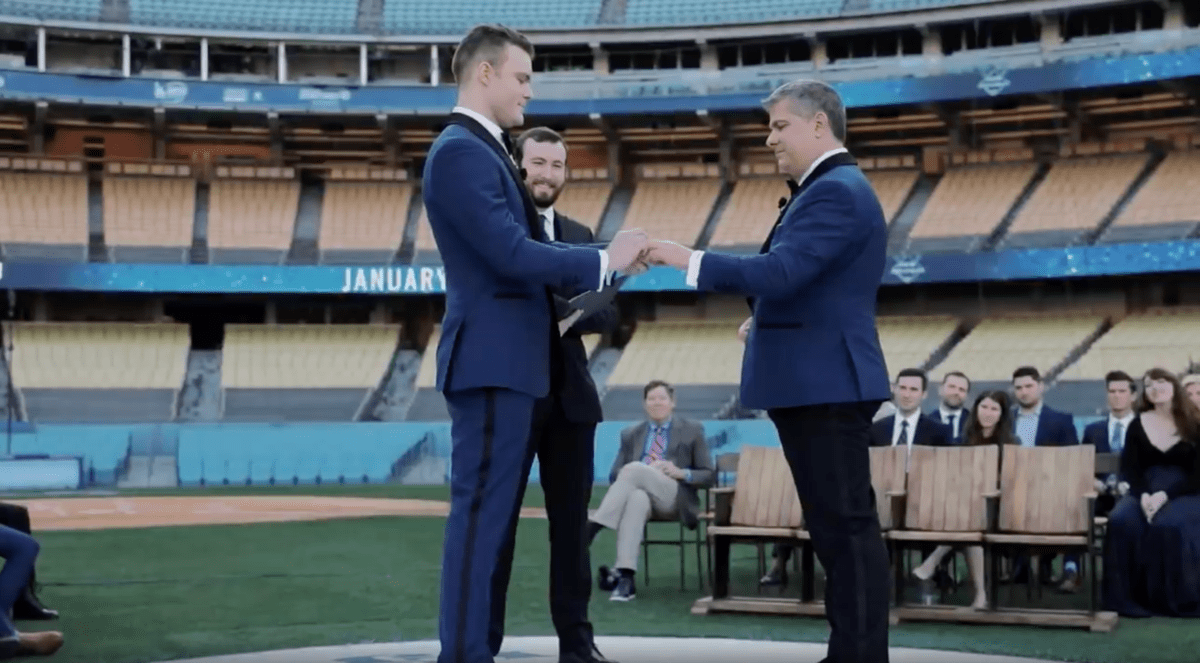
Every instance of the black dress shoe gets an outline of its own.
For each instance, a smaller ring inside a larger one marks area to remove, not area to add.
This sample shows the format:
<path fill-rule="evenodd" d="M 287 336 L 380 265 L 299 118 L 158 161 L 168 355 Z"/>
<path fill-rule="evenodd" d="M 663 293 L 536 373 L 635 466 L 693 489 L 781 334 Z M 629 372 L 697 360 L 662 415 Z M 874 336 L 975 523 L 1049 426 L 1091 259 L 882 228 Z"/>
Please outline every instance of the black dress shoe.
<path fill-rule="evenodd" d="M 13 619 L 22 621 L 27 620 L 51 620 L 58 619 L 59 615 L 58 611 L 46 608 L 40 601 L 31 589 L 27 588 L 13 605 Z"/>
<path fill-rule="evenodd" d="M 598 587 L 601 591 L 610 592 L 616 587 L 619 574 L 613 572 L 609 567 L 603 565 L 598 568 L 597 575 L 597 583 Z"/>
<path fill-rule="evenodd" d="M 20 635 L 9 619 L 0 612 L 0 659 L 12 658 L 18 651 L 20 647 Z"/>

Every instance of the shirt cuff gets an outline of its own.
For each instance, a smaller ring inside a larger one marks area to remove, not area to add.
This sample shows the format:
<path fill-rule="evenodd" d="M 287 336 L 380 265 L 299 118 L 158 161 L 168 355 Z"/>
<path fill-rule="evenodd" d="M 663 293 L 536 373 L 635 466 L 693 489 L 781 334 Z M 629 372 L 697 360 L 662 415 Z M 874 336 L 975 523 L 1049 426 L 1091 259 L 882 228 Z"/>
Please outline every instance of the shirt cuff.
<path fill-rule="evenodd" d="M 696 288 L 698 283 L 699 272 L 704 251 L 693 251 L 690 256 L 685 282 L 689 287 Z"/>
<path fill-rule="evenodd" d="M 686 471 L 685 469 L 685 480 L 687 483 L 691 483 L 693 475 L 692 476 L 692 471 L 691 469 L 687 469 Z"/>
<path fill-rule="evenodd" d="M 610 283 L 612 274 L 611 276 L 608 269 L 609 261 L 609 256 L 606 250 L 599 250 L 600 260 L 600 272 L 599 287 L 596 288 L 597 292 L 601 290 Z"/>

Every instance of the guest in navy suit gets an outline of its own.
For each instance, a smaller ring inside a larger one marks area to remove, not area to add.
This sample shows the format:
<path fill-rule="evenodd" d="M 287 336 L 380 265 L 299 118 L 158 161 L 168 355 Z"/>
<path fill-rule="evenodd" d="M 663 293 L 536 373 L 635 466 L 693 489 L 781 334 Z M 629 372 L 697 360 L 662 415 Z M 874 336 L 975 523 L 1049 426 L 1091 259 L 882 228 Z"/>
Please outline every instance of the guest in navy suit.
<path fill-rule="evenodd" d="M 949 427 L 930 416 L 922 414 L 919 408 L 926 394 L 927 388 L 927 377 L 924 371 L 914 368 L 907 368 L 899 372 L 893 389 L 894 399 L 897 409 L 896 414 L 874 421 L 872 425 L 872 446 L 907 446 L 911 456 L 912 445 L 941 446 L 951 446 L 951 435 Z"/>
<path fill-rule="evenodd" d="M 770 121 L 767 145 L 775 152 L 781 172 L 792 178 L 792 193 L 758 254 L 746 257 L 689 249 L 670 242 L 652 241 L 651 260 L 687 271 L 686 282 L 701 290 L 749 295 L 753 315 L 741 326 L 747 335 L 740 389 L 741 404 L 766 411 L 776 427 L 802 503 L 814 550 L 827 574 L 826 613 L 832 627 L 827 660 L 842 663 L 886 663 L 888 659 L 888 557 L 880 531 L 870 479 L 869 453 L 871 419 L 890 392 L 888 375 L 875 324 L 877 292 L 885 269 L 887 224 L 872 186 L 843 146 L 846 131 L 845 108 L 836 91 L 820 81 L 797 81 L 780 86 L 763 102 Z"/>
<path fill-rule="evenodd" d="M 532 432 L 543 426 L 550 413 L 534 406 L 562 382 L 563 359 L 552 289 L 600 289 L 613 270 L 623 270 L 638 261 L 647 245 L 644 232 L 621 232 L 605 250 L 546 242 L 535 208 L 511 154 L 511 140 L 504 129 L 522 124 L 524 107 L 530 97 L 532 47 L 526 37 L 504 26 L 484 25 L 473 28 L 457 47 L 451 66 L 458 85 L 458 102 L 447 126 L 430 147 L 424 168 L 422 193 L 434 237 L 446 270 L 446 307 L 437 354 L 437 388 L 444 393 L 451 419 L 451 496 L 442 563 L 439 663 L 491 663 L 494 659 L 489 640 L 493 581 L 515 508 Z M 593 651 L 564 654 L 563 661 L 596 661 Z"/>
<path fill-rule="evenodd" d="M 1014 370 L 1012 383 L 1018 406 L 1015 410 L 1013 429 L 1019 444 L 1026 447 L 1041 446 L 1067 446 L 1080 444 L 1072 415 L 1054 410 L 1043 403 L 1044 383 L 1038 370 L 1031 366 L 1024 366 Z M 1042 558 L 1044 567 L 1040 577 L 1060 585 L 1060 590 L 1069 593 L 1079 591 L 1078 556 L 1073 554 L 1064 556 L 1063 573 L 1061 579 L 1051 579 L 1050 566 L 1052 561 L 1048 555 Z M 1026 569 L 1022 559 L 1017 562 L 1017 578 Z"/>
<path fill-rule="evenodd" d="M 1133 406 L 1136 388 L 1133 378 L 1123 371 L 1111 371 L 1105 377 L 1107 400 L 1109 413 L 1106 418 L 1089 424 L 1084 428 L 1083 443 L 1093 445 L 1098 453 L 1111 453 L 1120 454 L 1124 447 L 1125 436 L 1134 417 Z M 1118 474 L 1108 475 L 1096 475 L 1095 487 L 1099 497 L 1097 501 L 1097 515 L 1106 515 L 1121 495 L 1120 488 L 1121 479 Z"/>
<path fill-rule="evenodd" d="M 961 445 L 963 441 L 965 425 L 969 414 L 965 405 L 971 386 L 970 379 L 963 373 L 957 370 L 946 373 L 939 388 L 940 406 L 927 414 L 931 417 L 950 428 L 952 445 Z"/>
<path fill-rule="evenodd" d="M 503 638 L 506 600 L 520 507 L 534 458 L 538 458 L 541 489 L 544 493 L 550 540 L 550 610 L 564 660 L 576 652 L 593 650 L 593 628 L 588 617 L 588 603 L 591 595 L 590 562 L 586 526 L 594 476 L 595 428 L 603 418 L 600 399 L 588 365 L 588 357 L 580 334 L 607 332 L 619 322 L 618 308 L 612 304 L 591 316 L 577 321 L 562 333 L 563 377 L 560 387 L 538 401 L 535 410 L 550 412 L 545 426 L 533 433 L 511 519 L 509 534 L 493 584 L 493 605 L 489 638 L 493 654 L 499 653 Z M 539 220 L 548 239 L 571 244 L 590 244 L 595 241 L 590 228 L 556 211 L 554 206 L 566 183 L 567 148 L 560 134 L 546 127 L 535 127 L 524 132 L 515 140 L 516 156 L 526 177 L 526 184 L 539 213 Z M 556 292 L 554 296 L 560 318 L 566 317 L 566 299 L 577 292 Z"/>

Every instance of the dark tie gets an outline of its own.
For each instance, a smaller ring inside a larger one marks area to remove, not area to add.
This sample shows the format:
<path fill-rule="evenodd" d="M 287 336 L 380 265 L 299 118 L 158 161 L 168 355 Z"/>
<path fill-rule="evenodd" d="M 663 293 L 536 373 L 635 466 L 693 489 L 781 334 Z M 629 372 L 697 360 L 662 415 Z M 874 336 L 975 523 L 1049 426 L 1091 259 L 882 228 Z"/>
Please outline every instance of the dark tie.
<path fill-rule="evenodd" d="M 1113 427 L 1110 439 L 1110 450 L 1115 453 L 1121 451 L 1123 439 L 1124 427 L 1120 421 L 1116 421 Z"/>
<path fill-rule="evenodd" d="M 545 241 L 554 241 L 555 239 L 552 235 L 552 225 L 547 214 L 543 213 L 539 214 L 542 230 L 545 236 Z"/>
<path fill-rule="evenodd" d="M 958 438 L 958 431 L 957 427 L 959 415 L 957 414 L 950 415 L 949 424 L 953 438 Z"/>
<path fill-rule="evenodd" d="M 513 141 L 509 133 L 505 131 L 501 130 L 500 135 L 502 144 L 503 144 L 507 152 L 515 161 L 516 157 Z"/>
<path fill-rule="evenodd" d="M 908 444 L 909 437 L 908 428 L 908 420 L 902 420 L 900 434 L 896 445 L 907 446 Z"/>

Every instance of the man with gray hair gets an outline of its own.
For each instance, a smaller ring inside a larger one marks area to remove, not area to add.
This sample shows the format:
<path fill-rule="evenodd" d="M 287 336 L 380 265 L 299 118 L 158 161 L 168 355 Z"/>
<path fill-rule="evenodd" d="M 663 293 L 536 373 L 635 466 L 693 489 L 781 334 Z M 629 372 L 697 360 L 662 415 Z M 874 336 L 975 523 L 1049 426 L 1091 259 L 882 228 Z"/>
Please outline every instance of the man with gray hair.
<path fill-rule="evenodd" d="M 672 265 L 686 272 L 686 283 L 700 290 L 748 295 L 752 313 L 738 332 L 745 340 L 740 400 L 748 408 L 765 409 L 776 427 L 803 507 L 814 550 L 826 572 L 826 612 L 831 628 L 827 660 L 842 663 L 888 663 L 888 557 L 879 526 L 871 484 L 869 456 L 871 420 L 882 402 L 889 400 L 889 379 L 875 323 L 877 292 L 884 272 L 887 237 L 886 221 L 874 190 L 845 148 L 846 124 L 844 105 L 834 88 L 817 81 L 799 81 L 782 85 L 762 103 L 769 116 L 768 146 L 775 152 L 780 172 L 788 176 L 792 193 L 758 255 L 741 256 L 693 250 L 665 241 L 651 242 L 651 263 Z M 727 551 L 716 550 L 719 565 Z"/>

